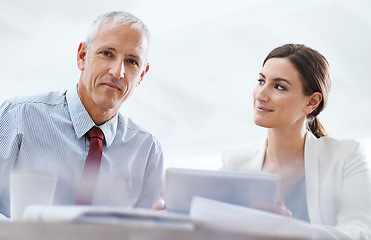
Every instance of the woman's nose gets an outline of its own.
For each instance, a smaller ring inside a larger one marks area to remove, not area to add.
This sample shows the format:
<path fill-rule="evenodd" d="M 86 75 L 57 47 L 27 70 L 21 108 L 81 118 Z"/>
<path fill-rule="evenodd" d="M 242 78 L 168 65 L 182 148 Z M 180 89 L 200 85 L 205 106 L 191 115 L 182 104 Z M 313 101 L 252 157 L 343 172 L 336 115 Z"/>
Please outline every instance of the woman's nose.
<path fill-rule="evenodd" d="M 254 99 L 257 100 L 262 101 L 266 101 L 264 102 L 268 101 L 269 97 L 269 92 L 267 91 L 269 91 L 265 85 L 263 86 L 258 85 L 258 86 L 255 87 L 254 92 Z"/>

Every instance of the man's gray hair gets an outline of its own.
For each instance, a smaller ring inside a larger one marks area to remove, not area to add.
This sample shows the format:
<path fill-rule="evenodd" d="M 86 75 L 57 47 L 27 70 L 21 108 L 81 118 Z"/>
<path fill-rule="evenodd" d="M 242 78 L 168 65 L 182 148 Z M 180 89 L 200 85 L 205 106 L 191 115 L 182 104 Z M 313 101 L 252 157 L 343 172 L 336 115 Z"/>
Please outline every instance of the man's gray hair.
<path fill-rule="evenodd" d="M 91 27 L 85 40 L 85 44 L 87 48 L 88 52 L 91 44 L 96 37 L 100 27 L 102 24 L 110 20 L 113 20 L 113 22 L 118 22 L 124 24 L 128 24 L 134 29 L 140 29 L 144 30 L 145 34 L 147 35 L 148 41 L 149 43 L 151 37 L 148 29 L 144 22 L 132 14 L 125 12 L 121 11 L 121 12 L 112 11 L 98 16 L 96 19 L 91 26 Z"/>

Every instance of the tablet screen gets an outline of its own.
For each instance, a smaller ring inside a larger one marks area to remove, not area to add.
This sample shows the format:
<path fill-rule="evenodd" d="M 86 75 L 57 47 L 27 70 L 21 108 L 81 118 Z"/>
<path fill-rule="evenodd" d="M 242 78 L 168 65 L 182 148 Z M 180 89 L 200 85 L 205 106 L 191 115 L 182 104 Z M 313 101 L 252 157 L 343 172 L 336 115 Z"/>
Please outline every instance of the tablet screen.
<path fill-rule="evenodd" d="M 276 174 L 257 172 L 236 172 L 226 171 L 206 170 L 177 168 L 167 168 L 165 174 L 165 188 L 164 197 L 167 210 L 182 213 L 189 213 L 191 203 L 193 196 L 197 196 L 248 207 L 254 202 L 269 203 L 275 204 L 278 200 L 280 191 L 280 176 Z"/>

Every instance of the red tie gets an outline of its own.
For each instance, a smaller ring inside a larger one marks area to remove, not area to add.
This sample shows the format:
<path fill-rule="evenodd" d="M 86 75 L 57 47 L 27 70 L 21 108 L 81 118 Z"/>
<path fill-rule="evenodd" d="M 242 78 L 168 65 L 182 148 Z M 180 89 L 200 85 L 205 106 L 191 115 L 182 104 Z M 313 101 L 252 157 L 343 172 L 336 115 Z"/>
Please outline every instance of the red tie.
<path fill-rule="evenodd" d="M 87 156 L 79 186 L 77 190 L 76 199 L 76 205 L 91 205 L 92 200 L 94 192 L 101 163 L 104 136 L 102 131 L 97 127 L 92 127 L 87 134 L 90 140 L 90 144 L 89 149 L 88 156 Z"/>

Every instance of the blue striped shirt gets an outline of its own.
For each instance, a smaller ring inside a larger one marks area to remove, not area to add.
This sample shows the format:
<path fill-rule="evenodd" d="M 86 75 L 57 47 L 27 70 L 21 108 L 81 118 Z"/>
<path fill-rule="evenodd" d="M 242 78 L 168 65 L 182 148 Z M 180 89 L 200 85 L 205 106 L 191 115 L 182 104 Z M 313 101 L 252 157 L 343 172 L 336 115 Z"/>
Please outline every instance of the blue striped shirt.
<path fill-rule="evenodd" d="M 0 109 L 0 218 L 9 217 L 10 213 L 9 186 L 9 176 L 12 171 L 52 174 L 58 177 L 57 187 L 53 201 L 53 205 L 71 205 L 75 203 L 76 190 L 79 183 L 85 161 L 89 148 L 89 139 L 85 134 L 95 125 L 82 103 L 75 88 L 64 92 L 53 92 L 30 97 L 19 97 L 4 102 Z M 153 136 L 139 127 L 129 119 L 119 113 L 99 127 L 103 131 L 105 138 L 103 145 L 103 156 L 97 184 L 92 204 L 129 207 L 151 207 L 153 203 L 159 201 L 162 184 L 163 156 L 161 146 Z"/>

